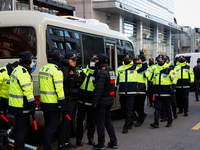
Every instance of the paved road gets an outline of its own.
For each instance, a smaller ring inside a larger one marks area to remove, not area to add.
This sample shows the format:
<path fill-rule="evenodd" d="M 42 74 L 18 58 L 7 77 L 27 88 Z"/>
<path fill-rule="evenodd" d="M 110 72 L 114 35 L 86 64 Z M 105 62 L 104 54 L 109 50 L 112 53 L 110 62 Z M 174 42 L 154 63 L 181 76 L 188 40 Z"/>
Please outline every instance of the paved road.
<path fill-rule="evenodd" d="M 121 150 L 200 150 L 200 130 L 192 130 L 192 128 L 200 122 L 200 102 L 195 102 L 194 92 L 192 92 L 189 97 L 190 99 L 189 109 L 189 113 L 188 117 L 184 117 L 183 114 L 178 115 L 178 119 L 174 120 L 173 126 L 169 128 L 165 127 L 166 122 L 161 122 L 159 129 L 153 129 L 150 127 L 150 123 L 154 122 L 153 117 L 154 109 L 146 105 L 145 107 L 145 111 L 148 115 L 145 121 L 141 127 L 134 127 L 130 130 L 128 134 L 122 134 L 122 128 L 125 120 L 119 118 L 115 112 L 112 116 L 112 119 L 118 140 L 118 149 Z M 39 150 L 43 149 L 42 148 L 42 140 L 41 131 L 34 132 L 30 132 L 29 137 L 26 143 L 32 144 L 39 147 Z M 83 142 L 84 146 L 76 148 L 82 150 L 92 150 L 91 146 L 87 144 L 86 132 L 85 131 Z M 57 149 L 57 135 L 55 135 L 52 143 L 53 149 Z M 106 146 L 109 139 L 107 133 L 106 134 Z M 71 141 L 74 145 L 76 141 L 75 138 L 72 138 Z M 95 140 L 97 143 L 97 135 L 95 132 Z M 111 148 L 106 147 L 107 150 Z"/>

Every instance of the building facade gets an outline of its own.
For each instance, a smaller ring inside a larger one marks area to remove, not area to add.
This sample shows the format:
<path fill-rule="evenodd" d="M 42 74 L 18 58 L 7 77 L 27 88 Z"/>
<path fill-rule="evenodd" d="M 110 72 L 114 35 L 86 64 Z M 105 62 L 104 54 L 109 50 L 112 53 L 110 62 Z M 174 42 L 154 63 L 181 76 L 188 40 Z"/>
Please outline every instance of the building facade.
<path fill-rule="evenodd" d="M 139 50 L 143 49 L 147 59 L 152 57 L 155 58 L 159 54 L 169 55 L 168 56 L 173 59 L 174 57 L 174 53 L 175 35 L 185 33 L 182 31 L 182 27 L 176 24 L 176 20 L 174 17 L 174 0 L 67 0 L 68 4 L 76 8 L 76 16 L 81 18 L 90 19 L 96 19 L 101 22 L 105 23 L 112 29 L 123 33 L 128 36 L 133 44 L 136 55 L 139 54 Z"/>
<path fill-rule="evenodd" d="M 75 16 L 75 7 L 67 5 L 67 1 L 65 0 L 0 0 L 0 11 L 5 11 L 30 10 L 34 10 L 43 12 L 48 13 L 53 15 L 62 16 L 66 16 L 70 15 L 71 16 Z"/>

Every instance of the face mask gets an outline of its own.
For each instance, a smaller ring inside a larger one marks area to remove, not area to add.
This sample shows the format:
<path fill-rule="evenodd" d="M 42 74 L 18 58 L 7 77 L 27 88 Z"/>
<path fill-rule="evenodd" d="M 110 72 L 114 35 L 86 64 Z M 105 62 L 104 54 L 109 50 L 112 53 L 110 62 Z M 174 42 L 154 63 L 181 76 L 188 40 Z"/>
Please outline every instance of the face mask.
<path fill-rule="evenodd" d="M 131 63 L 132 62 L 126 61 L 124 61 L 124 64 L 127 65 Z"/>
<path fill-rule="evenodd" d="M 32 61 L 32 64 L 31 62 L 30 68 L 34 68 L 33 67 L 35 63 Z"/>
<path fill-rule="evenodd" d="M 90 66 L 89 64 L 90 67 L 95 67 L 95 62 L 90 62 Z"/>
<path fill-rule="evenodd" d="M 163 66 L 165 64 L 163 63 L 158 63 L 159 66 Z"/>

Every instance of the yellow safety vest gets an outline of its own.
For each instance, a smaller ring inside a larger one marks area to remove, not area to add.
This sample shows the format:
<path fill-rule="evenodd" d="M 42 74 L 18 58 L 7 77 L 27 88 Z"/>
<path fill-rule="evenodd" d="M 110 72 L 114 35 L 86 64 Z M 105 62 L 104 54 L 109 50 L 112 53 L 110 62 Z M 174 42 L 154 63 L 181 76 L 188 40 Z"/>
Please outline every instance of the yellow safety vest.
<path fill-rule="evenodd" d="M 41 103 L 47 103 L 45 104 L 54 103 L 58 103 L 58 101 L 66 100 L 65 99 L 64 95 L 63 82 L 63 75 L 62 71 L 58 69 L 58 66 L 54 64 L 48 63 L 48 64 L 42 67 L 39 72 L 39 76 L 40 90 L 40 99 Z"/>
<path fill-rule="evenodd" d="M 0 69 L 0 97 L 8 99 L 9 98 L 9 94 L 10 80 L 10 76 L 8 74 L 7 68 L 5 67 L 1 68 Z"/>

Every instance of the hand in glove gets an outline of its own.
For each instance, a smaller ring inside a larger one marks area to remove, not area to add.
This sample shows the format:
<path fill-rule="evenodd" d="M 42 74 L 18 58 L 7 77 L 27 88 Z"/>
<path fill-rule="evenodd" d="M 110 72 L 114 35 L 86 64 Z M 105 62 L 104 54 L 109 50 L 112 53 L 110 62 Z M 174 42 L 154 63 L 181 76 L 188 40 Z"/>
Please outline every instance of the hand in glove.
<path fill-rule="evenodd" d="M 35 112 L 35 108 L 31 108 L 30 112 L 28 113 L 33 116 L 34 116 Z"/>
<path fill-rule="evenodd" d="M 190 87 L 189 91 L 194 91 L 194 83 L 190 83 Z"/>
<path fill-rule="evenodd" d="M 144 56 L 144 52 L 140 50 L 140 58 L 142 61 L 142 62 L 146 61 L 146 58 Z"/>
<path fill-rule="evenodd" d="M 86 76 L 86 75 L 82 70 L 80 73 L 80 77 L 82 82 L 85 80 Z"/>

